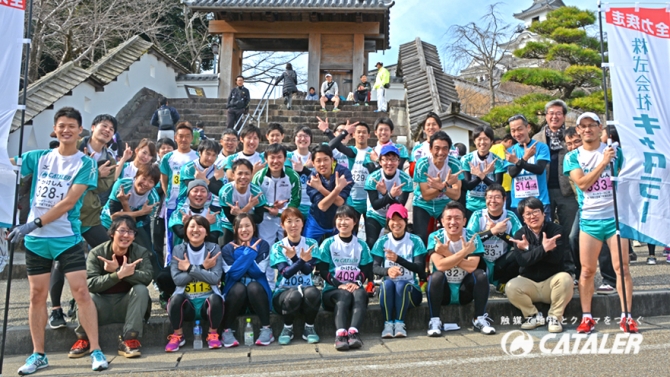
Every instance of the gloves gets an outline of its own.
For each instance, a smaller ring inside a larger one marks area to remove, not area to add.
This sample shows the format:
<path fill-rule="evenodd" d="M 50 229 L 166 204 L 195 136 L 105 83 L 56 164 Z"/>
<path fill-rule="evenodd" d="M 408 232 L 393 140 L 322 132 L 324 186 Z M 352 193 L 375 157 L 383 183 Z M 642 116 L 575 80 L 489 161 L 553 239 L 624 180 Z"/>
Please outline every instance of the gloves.
<path fill-rule="evenodd" d="M 25 224 L 15 227 L 7 237 L 12 243 L 17 244 L 22 240 L 24 236 L 29 234 L 38 228 L 34 222 L 30 222 Z"/>

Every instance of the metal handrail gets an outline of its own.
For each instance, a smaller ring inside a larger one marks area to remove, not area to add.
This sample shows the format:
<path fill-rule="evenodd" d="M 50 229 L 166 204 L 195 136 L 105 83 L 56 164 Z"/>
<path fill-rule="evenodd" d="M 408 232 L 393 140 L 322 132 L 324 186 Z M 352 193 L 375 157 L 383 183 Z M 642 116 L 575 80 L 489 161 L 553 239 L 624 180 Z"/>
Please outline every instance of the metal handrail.
<path fill-rule="evenodd" d="M 270 97 L 273 92 L 276 85 L 271 82 L 268 85 L 261 99 L 257 105 L 252 115 L 246 114 L 239 118 L 235 125 L 234 130 L 239 134 L 244 127 L 250 119 L 255 120 L 259 123 L 264 110 L 267 108 L 269 112 L 269 101 Z M 268 116 L 266 112 L 266 122 Z"/>

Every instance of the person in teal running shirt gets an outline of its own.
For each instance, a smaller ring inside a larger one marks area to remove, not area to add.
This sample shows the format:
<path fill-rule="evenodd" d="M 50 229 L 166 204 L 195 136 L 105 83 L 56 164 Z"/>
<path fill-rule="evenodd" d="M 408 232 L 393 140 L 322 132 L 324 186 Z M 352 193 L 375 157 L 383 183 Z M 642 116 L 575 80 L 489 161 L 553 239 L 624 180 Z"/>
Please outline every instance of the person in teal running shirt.
<path fill-rule="evenodd" d="M 477 126 L 472 133 L 473 141 L 477 149 L 463 156 L 461 160 L 461 168 L 464 173 L 463 187 L 467 190 L 466 203 L 467 218 L 470 218 L 473 212 L 486 208 L 485 195 L 487 187 L 495 183 L 502 184 L 503 178 L 506 171 L 504 165 L 505 161 L 489 151 L 493 142 L 494 134 L 493 130 L 487 126 Z"/>
<path fill-rule="evenodd" d="M 70 106 L 56 111 L 53 128 L 60 143 L 58 149 L 29 151 L 12 159 L 12 163 L 20 162 L 22 176 L 32 175 L 30 210 L 26 224 L 15 227 L 7 237 L 11 242 L 17 244 L 25 237 L 26 265 L 31 295 L 29 313 L 30 332 L 33 345 L 33 353 L 18 370 L 19 375 L 31 374 L 48 366 L 48 360 L 45 354 L 45 329 L 47 322 L 47 308 L 46 303 L 53 261 L 59 261 L 79 309 L 79 321 L 88 335 L 87 346 L 91 350 L 92 368 L 95 372 L 107 369 L 108 364 L 98 342 L 98 320 L 97 311 L 87 287 L 86 260 L 81 244 L 82 240 L 80 214 L 84 194 L 97 186 L 98 168 L 94 160 L 77 149 L 77 136 L 83 131 L 81 113 Z"/>
<path fill-rule="evenodd" d="M 511 211 L 505 210 L 505 191 L 502 185 L 495 183 L 487 187 L 485 194 L 486 208 L 474 212 L 468 222 L 467 229 L 471 232 L 478 234 L 483 243 L 485 251 L 483 258 L 486 265 L 489 282 L 494 285 L 499 293 L 504 293 L 506 282 L 519 275 L 519 266 L 514 255 L 510 252 L 514 246 L 511 239 L 522 226 L 517 216 Z"/>
<path fill-rule="evenodd" d="M 380 304 L 385 321 L 382 338 L 407 337 L 405 319 L 409 308 L 418 307 L 422 301 L 422 294 L 419 284 L 419 279 L 425 279 L 425 257 L 427 252 L 422 240 L 417 236 L 407 232 L 408 214 L 407 210 L 403 205 L 395 203 L 390 206 L 386 215 L 389 233 L 381 237 L 374 245 L 371 252 L 373 259 L 373 270 L 375 274 L 383 277 L 380 294 Z"/>
<path fill-rule="evenodd" d="M 277 269 L 277 280 L 273 295 L 273 311 L 283 316 L 284 326 L 278 340 L 279 344 L 286 345 L 293 339 L 293 324 L 296 314 L 302 313 L 305 321 L 302 338 L 311 344 L 319 342 L 319 337 L 316 333 L 314 324 L 321 304 L 321 297 L 320 292 L 314 285 L 314 277 L 313 273 L 317 260 L 312 256 L 318 252 L 318 245 L 315 240 L 303 237 L 301 235 L 304 224 L 303 216 L 297 208 L 289 207 L 281 214 L 281 225 L 287 235 L 273 245 L 270 252 L 270 266 Z"/>

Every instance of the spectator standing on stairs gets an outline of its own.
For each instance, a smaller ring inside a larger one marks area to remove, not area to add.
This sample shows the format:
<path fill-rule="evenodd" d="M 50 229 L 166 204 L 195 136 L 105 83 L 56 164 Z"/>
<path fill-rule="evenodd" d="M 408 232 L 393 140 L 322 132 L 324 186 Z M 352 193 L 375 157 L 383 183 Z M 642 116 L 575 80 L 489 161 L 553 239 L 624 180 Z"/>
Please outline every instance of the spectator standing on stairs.
<path fill-rule="evenodd" d="M 174 139 L 175 126 L 180 119 L 180 116 L 177 110 L 173 107 L 169 106 L 167 98 L 159 98 L 159 107 L 153 114 L 150 123 L 153 126 L 158 127 L 158 131 L 157 140 L 164 138 Z"/>
<path fill-rule="evenodd" d="M 334 105 L 333 112 L 337 112 L 340 111 L 338 107 L 340 99 L 339 94 L 338 83 L 334 82 L 331 74 L 328 73 L 325 75 L 326 81 L 322 83 L 321 88 L 321 96 L 320 100 L 321 106 L 321 111 L 327 112 L 326 108 L 326 104 L 328 101 L 332 101 Z"/>
<path fill-rule="evenodd" d="M 293 94 L 297 92 L 297 73 L 293 70 L 291 62 L 286 64 L 286 69 L 281 76 L 277 77 L 275 84 L 276 85 L 283 81 L 283 87 L 282 94 L 284 98 L 284 103 L 287 107 L 288 110 L 290 110 L 292 105 L 292 100 Z"/>
<path fill-rule="evenodd" d="M 373 89 L 376 90 L 377 96 L 378 109 L 374 112 L 387 112 L 387 103 L 385 97 L 385 89 L 389 88 L 390 84 L 390 74 L 388 70 L 383 67 L 383 62 L 379 62 L 375 65 L 378 70 Z"/>
<path fill-rule="evenodd" d="M 244 77 L 240 75 L 236 79 L 236 87 L 232 89 L 230 95 L 228 96 L 227 109 L 227 124 L 227 128 L 235 128 L 235 126 L 238 121 L 243 115 L 248 113 L 248 111 L 250 100 L 250 94 L 248 89 L 244 87 Z"/>

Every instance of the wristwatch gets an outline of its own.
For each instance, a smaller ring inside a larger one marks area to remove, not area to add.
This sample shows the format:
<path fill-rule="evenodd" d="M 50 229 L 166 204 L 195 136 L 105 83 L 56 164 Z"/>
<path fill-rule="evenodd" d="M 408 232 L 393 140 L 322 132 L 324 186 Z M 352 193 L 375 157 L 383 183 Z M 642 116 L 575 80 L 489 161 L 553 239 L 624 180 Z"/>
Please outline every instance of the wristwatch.
<path fill-rule="evenodd" d="M 39 228 L 42 228 L 43 226 L 41 219 L 42 218 L 37 218 L 34 220 L 34 224 Z"/>

